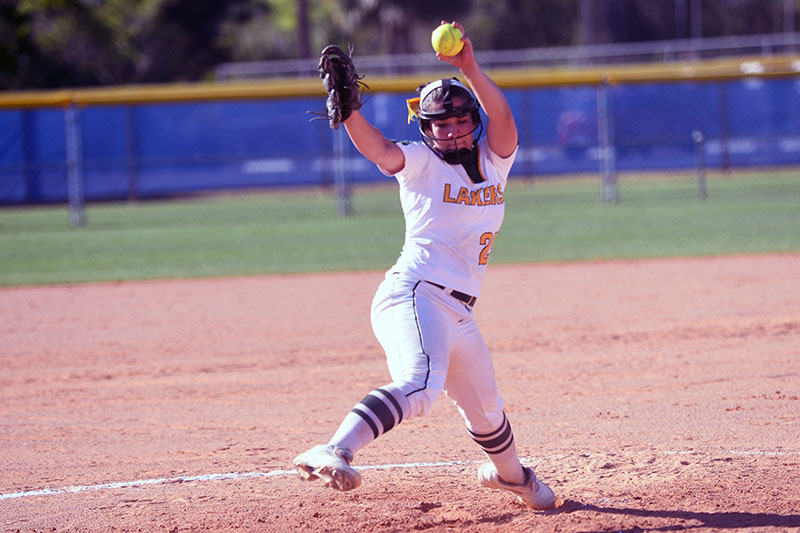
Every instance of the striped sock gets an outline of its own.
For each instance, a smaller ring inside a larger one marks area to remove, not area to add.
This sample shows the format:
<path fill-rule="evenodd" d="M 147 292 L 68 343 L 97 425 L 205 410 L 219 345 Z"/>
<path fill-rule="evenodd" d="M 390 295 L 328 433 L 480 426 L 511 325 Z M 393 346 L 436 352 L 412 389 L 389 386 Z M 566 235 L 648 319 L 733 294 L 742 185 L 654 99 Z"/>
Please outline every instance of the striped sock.
<path fill-rule="evenodd" d="M 362 399 L 345 418 L 330 443 L 340 447 L 349 448 L 354 454 L 373 440 L 390 430 L 406 418 L 409 408 L 409 403 L 401 390 L 390 384 L 374 390 Z"/>
<path fill-rule="evenodd" d="M 524 482 L 525 475 L 517 453 L 512 429 L 504 412 L 503 421 L 498 429 L 489 433 L 481 434 L 468 430 L 472 438 L 482 449 L 495 466 L 501 478 L 508 483 L 520 484 Z"/>

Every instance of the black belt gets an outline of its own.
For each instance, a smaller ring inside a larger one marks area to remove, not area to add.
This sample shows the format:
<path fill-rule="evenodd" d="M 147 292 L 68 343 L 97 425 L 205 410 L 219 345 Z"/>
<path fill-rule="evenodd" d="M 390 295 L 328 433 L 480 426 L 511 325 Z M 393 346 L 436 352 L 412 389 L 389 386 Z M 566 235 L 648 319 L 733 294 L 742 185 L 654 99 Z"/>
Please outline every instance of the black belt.
<path fill-rule="evenodd" d="M 456 290 L 452 290 L 448 293 L 452 296 L 465 304 L 470 307 L 474 306 L 477 300 L 477 297 L 469 295 L 465 293 Z M 426 282 L 437 287 L 443 290 L 447 288 L 439 284 L 428 281 Z"/>

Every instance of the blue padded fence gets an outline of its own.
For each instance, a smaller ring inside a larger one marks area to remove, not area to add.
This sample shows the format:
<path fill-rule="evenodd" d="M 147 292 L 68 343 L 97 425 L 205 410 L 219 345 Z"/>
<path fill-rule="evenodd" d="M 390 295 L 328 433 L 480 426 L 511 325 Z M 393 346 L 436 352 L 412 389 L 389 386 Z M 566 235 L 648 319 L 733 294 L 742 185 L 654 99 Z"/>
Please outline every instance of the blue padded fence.
<path fill-rule="evenodd" d="M 280 186 L 313 186 L 333 184 L 333 133 L 325 120 L 309 121 L 308 110 L 321 110 L 322 98 L 300 98 L 92 106 L 79 108 L 85 197 L 86 201 L 160 197 L 218 190 Z M 608 87 L 611 142 L 615 153 L 615 170 L 651 172 L 690 169 L 696 164 L 692 133 L 701 130 L 705 139 L 705 163 L 711 167 L 738 167 L 792 165 L 800 164 L 800 81 L 791 78 L 753 79 L 731 81 L 622 84 Z M 598 121 L 598 89 L 594 85 L 506 90 L 520 130 L 520 153 L 511 174 L 546 176 L 599 172 Z M 0 111 L 0 205 L 60 202 L 67 201 L 67 170 L 65 140 L 65 113 L 63 109 L 41 108 Z M 390 139 L 418 139 L 417 123 L 407 125 L 406 94 L 371 93 L 362 111 Z M 354 183 L 386 179 L 376 168 L 361 158 L 348 141 L 347 174 Z"/>

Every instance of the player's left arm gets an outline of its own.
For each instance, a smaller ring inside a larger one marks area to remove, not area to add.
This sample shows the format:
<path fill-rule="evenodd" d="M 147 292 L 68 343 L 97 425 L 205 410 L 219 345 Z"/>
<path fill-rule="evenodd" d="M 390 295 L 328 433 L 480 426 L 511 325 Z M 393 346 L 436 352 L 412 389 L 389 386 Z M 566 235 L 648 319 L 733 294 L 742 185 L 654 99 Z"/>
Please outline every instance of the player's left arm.
<path fill-rule="evenodd" d="M 459 23 L 452 23 L 460 29 L 465 36 L 463 39 L 464 45 L 460 53 L 454 56 L 444 56 L 437 54 L 440 60 L 453 64 L 462 72 L 489 119 L 486 128 L 487 139 L 489 146 L 494 153 L 503 158 L 510 156 L 518 146 L 518 133 L 510 105 L 501 90 L 482 69 L 475 59 L 471 40 L 467 37 L 464 29 Z"/>

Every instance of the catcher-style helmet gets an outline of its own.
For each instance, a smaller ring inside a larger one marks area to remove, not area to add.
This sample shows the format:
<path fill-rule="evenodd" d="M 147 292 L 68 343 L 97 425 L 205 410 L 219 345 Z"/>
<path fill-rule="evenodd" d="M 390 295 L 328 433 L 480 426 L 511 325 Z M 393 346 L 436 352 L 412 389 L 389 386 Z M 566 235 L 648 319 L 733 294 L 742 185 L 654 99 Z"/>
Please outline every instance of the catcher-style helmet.
<path fill-rule="evenodd" d="M 482 122 L 479 109 L 480 105 L 472 92 L 456 78 L 436 80 L 421 87 L 417 110 L 412 110 L 412 101 L 409 101 L 409 109 L 418 119 L 420 132 L 423 142 L 437 155 L 450 164 L 460 164 L 470 159 L 482 132 Z M 431 134 L 431 120 L 442 120 L 462 115 L 470 113 L 474 126 L 472 130 L 458 138 L 436 139 Z M 478 134 L 473 137 L 472 147 L 443 152 L 435 146 L 434 141 L 453 141 L 473 133 L 480 128 Z M 454 98 L 460 98 L 464 101 L 459 105 L 454 104 Z M 432 105 L 435 103 L 441 102 L 441 105 Z"/>

